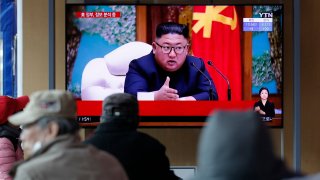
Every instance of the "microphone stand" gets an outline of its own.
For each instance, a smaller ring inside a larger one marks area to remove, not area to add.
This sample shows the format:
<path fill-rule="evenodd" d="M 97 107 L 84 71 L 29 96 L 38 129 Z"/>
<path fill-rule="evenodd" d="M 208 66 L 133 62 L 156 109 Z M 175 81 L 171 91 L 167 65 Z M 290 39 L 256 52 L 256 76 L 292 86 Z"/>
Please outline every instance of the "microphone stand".
<path fill-rule="evenodd" d="M 212 61 L 209 60 L 207 63 L 209 63 L 207 64 L 211 66 L 224 78 L 227 83 L 228 87 L 227 91 L 228 101 L 231 101 L 231 89 L 229 81 L 227 77 L 223 75 L 221 71 L 214 65 Z"/>
<path fill-rule="evenodd" d="M 211 86 L 210 85 L 209 92 L 209 98 L 210 102 L 212 100 L 214 100 L 213 95 L 213 90 Z"/>
<path fill-rule="evenodd" d="M 209 98 L 210 102 L 212 100 L 214 100 L 213 95 L 212 83 L 210 79 L 196 66 L 194 62 L 189 63 L 196 68 L 209 82 L 209 87 L 210 85 L 209 92 Z"/>

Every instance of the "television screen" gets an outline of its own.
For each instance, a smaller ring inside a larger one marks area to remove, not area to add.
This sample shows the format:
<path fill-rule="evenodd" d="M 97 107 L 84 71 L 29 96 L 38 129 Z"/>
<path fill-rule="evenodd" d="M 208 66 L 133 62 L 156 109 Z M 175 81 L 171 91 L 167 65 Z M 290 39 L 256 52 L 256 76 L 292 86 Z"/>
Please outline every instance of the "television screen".
<path fill-rule="evenodd" d="M 185 50 L 188 55 L 199 57 L 206 69 L 199 69 L 198 65 L 192 64 L 193 71 L 198 71 L 199 76 L 209 84 L 214 84 L 219 99 L 193 101 L 180 99 L 175 101 L 161 101 L 153 100 L 155 95 L 144 90 L 137 95 L 139 101 L 141 121 L 140 126 L 203 126 L 206 117 L 218 109 L 245 109 L 256 110 L 269 127 L 282 127 L 283 99 L 282 89 L 283 53 L 283 5 L 157 5 L 101 4 L 66 4 L 66 89 L 72 92 L 78 101 L 78 121 L 84 126 L 94 126 L 98 124 L 102 108 L 102 100 L 110 94 L 125 91 L 124 86 L 126 80 L 133 73 L 127 73 L 129 69 L 129 63 L 133 60 L 148 55 L 153 56 L 153 49 L 164 45 L 157 44 L 155 39 L 157 25 L 164 22 L 174 22 L 188 26 L 188 44 Z M 169 49 L 176 54 L 177 46 Z M 187 83 L 194 80 L 189 78 Z"/>

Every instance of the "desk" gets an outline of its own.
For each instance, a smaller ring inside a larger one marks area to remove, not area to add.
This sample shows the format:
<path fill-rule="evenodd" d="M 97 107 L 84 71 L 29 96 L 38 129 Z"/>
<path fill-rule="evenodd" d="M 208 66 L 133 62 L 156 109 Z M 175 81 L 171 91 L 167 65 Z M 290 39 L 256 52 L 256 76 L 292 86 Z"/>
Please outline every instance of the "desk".
<path fill-rule="evenodd" d="M 139 114 L 141 118 L 140 127 L 201 127 L 205 125 L 205 121 L 207 117 L 213 113 L 218 110 L 230 110 L 245 111 L 252 110 L 254 101 L 139 101 Z M 81 126 L 85 126 L 94 127 L 98 125 L 102 109 L 102 101 L 77 101 L 78 112 L 77 110 L 78 121 Z M 282 127 L 282 120 L 281 115 L 280 117 L 276 117 L 271 121 L 265 123 L 271 127 Z"/>

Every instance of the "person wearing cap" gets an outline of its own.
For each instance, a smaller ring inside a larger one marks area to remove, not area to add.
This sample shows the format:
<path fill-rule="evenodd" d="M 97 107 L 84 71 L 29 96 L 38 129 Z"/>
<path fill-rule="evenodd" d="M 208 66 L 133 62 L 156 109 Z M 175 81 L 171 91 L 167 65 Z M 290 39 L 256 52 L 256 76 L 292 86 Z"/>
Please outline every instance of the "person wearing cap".
<path fill-rule="evenodd" d="M 23 159 L 23 153 L 19 139 L 20 134 L 21 130 L 19 127 L 15 126 L 8 122 L 8 116 L 9 116 L 17 112 L 22 110 L 28 102 L 29 100 L 28 96 L 22 96 L 17 98 L 13 98 L 8 96 L 0 96 L 0 153 L 0 179 L 11 179 L 8 173 L 12 166 L 15 162 Z"/>
<path fill-rule="evenodd" d="M 24 149 L 28 159 L 17 164 L 11 169 L 10 173 L 16 180 L 37 179 L 44 179 L 49 180 L 53 179 L 84 180 L 92 179 L 99 180 L 127 180 L 127 175 L 119 162 L 111 155 L 97 149 L 92 146 L 82 144 L 78 133 L 79 127 L 76 121 L 76 104 L 71 93 L 63 90 L 46 90 L 33 93 L 30 97 L 30 101 L 23 111 L 9 117 L 9 122 L 17 126 L 21 125 L 23 129 L 20 137 Z"/>
<path fill-rule="evenodd" d="M 138 112 L 139 112 L 137 99 L 132 95 L 125 93 L 117 93 L 106 97 L 103 102 L 103 106 L 101 119 L 101 123 L 97 128 L 93 136 L 86 140 L 85 143 L 94 145 L 96 147 L 112 154 L 121 162 L 127 173 L 130 180 L 173 180 L 180 179 L 170 169 L 169 161 L 165 153 L 165 148 L 159 141 L 144 133 L 137 131 L 139 120 Z"/>
<path fill-rule="evenodd" d="M 197 174 L 192 180 L 247 180 L 278 180 L 286 178 L 290 178 L 296 176 L 301 176 L 289 169 L 281 159 L 276 156 L 273 150 L 272 142 L 267 127 L 258 118 L 257 114 L 253 112 L 227 111 L 215 111 L 215 113 L 207 119 L 207 125 L 201 132 L 198 150 L 198 157 Z"/>

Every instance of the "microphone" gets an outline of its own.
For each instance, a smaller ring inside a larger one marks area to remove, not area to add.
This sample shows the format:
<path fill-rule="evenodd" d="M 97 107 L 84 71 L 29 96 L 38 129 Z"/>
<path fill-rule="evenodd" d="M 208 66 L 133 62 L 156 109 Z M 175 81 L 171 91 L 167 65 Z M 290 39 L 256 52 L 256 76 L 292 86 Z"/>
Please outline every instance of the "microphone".
<path fill-rule="evenodd" d="M 212 61 L 208 60 L 210 61 L 207 62 L 208 64 L 209 65 L 215 69 L 223 78 L 227 83 L 228 87 L 227 93 L 228 97 L 228 101 L 231 101 L 231 89 L 229 81 L 227 77 L 214 65 Z"/>
<path fill-rule="evenodd" d="M 189 63 L 196 68 L 198 72 L 199 71 L 209 82 L 209 87 L 210 85 L 209 92 L 209 100 L 214 100 L 213 96 L 212 83 L 210 79 L 203 73 L 205 72 L 203 72 L 196 66 L 194 62 Z"/>

